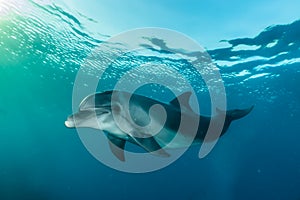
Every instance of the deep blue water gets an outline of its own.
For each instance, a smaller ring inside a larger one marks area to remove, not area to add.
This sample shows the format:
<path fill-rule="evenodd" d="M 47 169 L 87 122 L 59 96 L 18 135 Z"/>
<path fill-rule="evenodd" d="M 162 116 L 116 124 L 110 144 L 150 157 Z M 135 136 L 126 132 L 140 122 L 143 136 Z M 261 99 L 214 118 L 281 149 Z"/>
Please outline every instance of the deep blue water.
<path fill-rule="evenodd" d="M 251 199 L 279 199 L 300 200 L 300 194 L 300 130 L 300 91 L 299 87 L 300 61 L 300 21 L 295 21 L 288 24 L 270 26 L 253 38 L 237 38 L 226 41 L 231 47 L 207 50 L 213 61 L 219 68 L 226 87 L 228 108 L 242 108 L 254 104 L 255 108 L 249 116 L 233 123 L 228 132 L 219 141 L 211 153 L 203 159 L 198 158 L 199 146 L 192 147 L 178 160 L 169 166 L 158 171 L 144 174 L 128 174 L 111 169 L 97 161 L 84 147 L 75 130 L 66 128 L 63 123 L 72 110 L 72 92 L 76 73 L 89 53 L 109 37 L 104 33 L 98 34 L 89 32 L 84 23 L 95 23 L 89 18 L 72 12 L 70 8 L 66 8 L 53 3 L 43 4 L 32 1 L 17 4 L 12 1 L 1 5 L 4 9 L 0 10 L 0 122 L 0 199 L 38 199 L 185 199 L 189 200 L 200 199 L 214 200 L 219 199 L 228 200 Z M 146 61 L 163 62 L 159 57 L 135 57 L 126 64 L 133 65 Z M 103 88 L 110 89 L 112 81 Z M 198 88 L 199 96 L 203 91 Z"/>

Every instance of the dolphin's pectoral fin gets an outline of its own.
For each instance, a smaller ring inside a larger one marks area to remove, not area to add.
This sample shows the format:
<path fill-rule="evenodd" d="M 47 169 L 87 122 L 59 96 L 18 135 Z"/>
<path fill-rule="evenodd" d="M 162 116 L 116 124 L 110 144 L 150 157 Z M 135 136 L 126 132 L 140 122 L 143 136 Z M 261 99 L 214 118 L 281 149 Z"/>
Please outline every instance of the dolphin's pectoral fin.
<path fill-rule="evenodd" d="M 124 149 L 126 141 L 122 139 L 116 137 L 111 134 L 107 134 L 107 138 L 109 139 L 109 145 L 112 152 L 119 160 L 124 161 L 125 161 Z"/>
<path fill-rule="evenodd" d="M 170 155 L 164 150 L 162 148 L 154 138 L 155 137 L 150 136 L 148 137 L 142 138 L 136 137 L 132 137 L 133 140 L 140 146 L 148 152 L 152 154 L 165 157 L 169 157 Z"/>

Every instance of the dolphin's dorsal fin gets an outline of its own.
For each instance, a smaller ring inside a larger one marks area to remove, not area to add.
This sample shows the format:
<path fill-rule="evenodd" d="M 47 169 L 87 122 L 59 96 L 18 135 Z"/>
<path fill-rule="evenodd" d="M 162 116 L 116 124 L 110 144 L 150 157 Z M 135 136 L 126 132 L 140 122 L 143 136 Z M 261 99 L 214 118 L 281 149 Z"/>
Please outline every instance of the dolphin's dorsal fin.
<path fill-rule="evenodd" d="M 107 138 L 109 139 L 109 145 L 112 152 L 120 161 L 125 161 L 124 149 L 126 141 L 122 139 L 118 138 L 111 134 L 107 134 Z"/>
<path fill-rule="evenodd" d="M 175 97 L 171 102 L 170 100 L 170 104 L 175 106 L 179 107 L 179 104 L 182 103 L 182 107 L 183 106 L 192 111 L 192 109 L 189 103 L 189 99 L 190 99 L 192 93 L 188 91 L 189 92 L 186 92 L 182 94 L 177 97 Z"/>

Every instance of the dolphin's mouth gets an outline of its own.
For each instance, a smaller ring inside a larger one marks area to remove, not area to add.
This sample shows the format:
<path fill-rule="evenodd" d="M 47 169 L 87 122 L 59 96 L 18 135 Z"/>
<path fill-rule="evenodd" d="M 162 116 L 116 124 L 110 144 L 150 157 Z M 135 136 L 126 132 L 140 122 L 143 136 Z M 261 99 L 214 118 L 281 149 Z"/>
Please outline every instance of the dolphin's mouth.
<path fill-rule="evenodd" d="M 71 116 L 73 115 L 69 116 L 65 122 L 65 126 L 69 128 L 74 128 L 75 126 L 75 122 L 73 116 Z"/>
<path fill-rule="evenodd" d="M 68 128 L 75 128 L 76 127 L 75 120 L 76 115 L 78 115 L 78 113 L 74 114 L 73 114 L 69 116 L 68 117 L 64 124 L 66 124 L 64 125 Z"/>
<path fill-rule="evenodd" d="M 75 124 L 73 120 L 71 121 L 72 120 L 69 120 L 65 121 L 65 126 L 69 128 L 74 128 L 75 126 Z"/>
<path fill-rule="evenodd" d="M 69 128 L 73 128 L 78 127 L 78 125 L 82 126 L 84 124 L 81 124 L 87 122 L 90 120 L 96 118 L 101 115 L 110 113 L 110 111 L 106 108 L 110 108 L 108 107 L 101 107 L 103 108 L 89 109 L 81 110 L 78 112 L 74 114 L 69 116 L 65 122 L 65 126 Z M 75 122 L 76 119 L 76 124 Z"/>

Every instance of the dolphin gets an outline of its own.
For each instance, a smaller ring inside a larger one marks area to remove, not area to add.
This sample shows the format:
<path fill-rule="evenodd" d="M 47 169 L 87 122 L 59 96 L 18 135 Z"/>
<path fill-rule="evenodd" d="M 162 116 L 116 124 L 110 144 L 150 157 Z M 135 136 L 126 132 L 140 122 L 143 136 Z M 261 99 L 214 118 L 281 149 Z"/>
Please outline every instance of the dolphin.
<path fill-rule="evenodd" d="M 99 93 L 92 94 L 84 98 L 80 104 L 78 112 L 69 116 L 65 122 L 65 126 L 69 128 L 87 127 L 102 130 L 107 136 L 112 153 L 121 161 L 125 161 L 124 149 L 126 142 L 129 142 L 138 145 L 148 152 L 161 156 L 169 156 L 164 147 L 170 148 L 168 149 L 187 147 L 196 144 L 200 144 L 205 138 L 209 125 L 212 120 L 218 121 L 220 117 L 225 115 L 225 119 L 221 135 L 227 131 L 232 121 L 242 118 L 251 112 L 253 106 L 246 109 L 236 109 L 225 111 L 217 109 L 216 115 L 212 116 L 202 116 L 193 111 L 189 104 L 189 100 L 192 93 L 186 92 L 180 95 L 169 102 L 163 102 L 144 96 L 123 91 L 112 90 Z M 162 119 L 163 114 L 161 109 L 151 109 L 154 105 L 158 105 L 165 110 L 166 119 Z M 188 124 L 184 129 L 180 129 L 179 125 L 183 117 Z M 197 127 L 195 134 L 189 133 L 189 127 Z M 158 127 L 164 127 L 156 133 L 150 133 Z M 175 142 L 171 142 L 177 134 L 180 134 Z M 142 128 L 150 124 L 154 125 L 149 128 Z M 127 107 L 125 100 L 130 99 Z"/>

